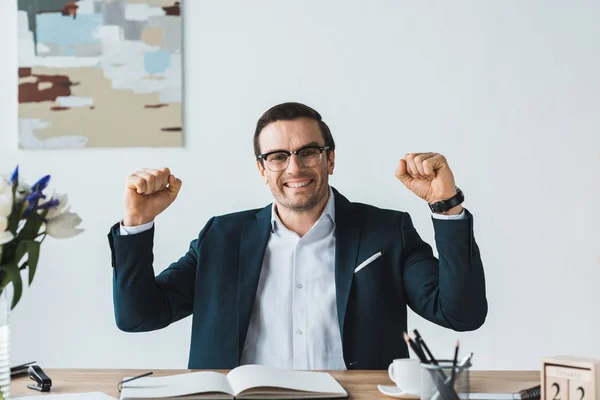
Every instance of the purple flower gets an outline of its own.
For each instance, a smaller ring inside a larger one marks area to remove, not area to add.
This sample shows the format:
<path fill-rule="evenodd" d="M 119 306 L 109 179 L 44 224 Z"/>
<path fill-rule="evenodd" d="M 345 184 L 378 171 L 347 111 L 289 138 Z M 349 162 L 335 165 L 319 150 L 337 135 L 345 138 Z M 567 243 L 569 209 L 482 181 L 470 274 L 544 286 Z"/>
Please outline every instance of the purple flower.
<path fill-rule="evenodd" d="M 37 205 L 37 201 L 41 198 L 46 198 L 46 196 L 40 191 L 34 191 L 27 196 L 26 201 L 30 203 L 36 203 Z"/>
<path fill-rule="evenodd" d="M 38 210 L 41 210 L 51 208 L 57 208 L 60 203 L 59 199 L 53 199 L 51 200 L 46 202 L 42 204 L 38 207 Z"/>
<path fill-rule="evenodd" d="M 26 201 L 27 202 L 29 203 L 27 208 L 24 212 L 23 217 L 27 218 L 32 211 L 36 208 L 40 199 L 43 198 L 45 199 L 47 197 L 40 191 L 34 191 L 27 196 Z"/>
<path fill-rule="evenodd" d="M 19 169 L 18 165 L 17 165 L 11 176 L 10 180 L 11 184 L 13 184 L 18 181 Z"/>
<path fill-rule="evenodd" d="M 43 190 L 47 187 L 50 179 L 50 175 L 46 175 L 35 183 L 32 187 L 32 192 L 42 191 Z"/>

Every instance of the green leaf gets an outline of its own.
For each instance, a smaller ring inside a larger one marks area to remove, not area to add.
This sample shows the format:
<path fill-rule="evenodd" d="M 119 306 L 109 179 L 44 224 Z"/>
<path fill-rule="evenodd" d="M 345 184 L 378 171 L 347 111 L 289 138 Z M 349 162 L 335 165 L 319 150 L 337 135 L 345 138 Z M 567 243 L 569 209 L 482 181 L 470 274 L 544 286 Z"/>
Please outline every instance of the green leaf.
<path fill-rule="evenodd" d="M 35 211 L 32 211 L 27 218 L 26 223 L 20 231 L 17 236 L 17 241 L 24 240 L 33 239 L 37 236 L 41 226 L 44 221 L 45 215 L 47 214 L 47 210 L 44 210 L 44 214 L 40 215 Z"/>
<path fill-rule="evenodd" d="M 17 264 L 13 263 L 9 263 L 2 265 L 0 265 L 0 269 L 6 273 L 6 277 L 3 279 L 2 286 L 4 288 L 8 282 L 12 282 L 14 290 L 13 299 L 11 309 L 14 309 L 21 297 L 22 293 L 22 282 L 19 269 Z"/>
<path fill-rule="evenodd" d="M 28 254 L 27 262 L 23 263 L 19 270 L 23 269 L 25 266 L 29 266 L 29 275 L 28 282 L 30 286 L 35 274 L 37 265 L 39 260 L 40 247 L 41 243 L 34 240 L 21 240 L 18 244 L 13 262 L 17 264 L 21 262 L 21 260 L 26 253 Z"/>
<path fill-rule="evenodd" d="M 15 234 L 20 220 L 22 215 L 23 203 L 22 201 L 17 201 L 16 197 L 13 194 L 13 205 L 11 213 L 9 217 L 8 222 L 7 230 Z"/>
<path fill-rule="evenodd" d="M 18 264 L 21 260 L 27 251 L 28 246 L 27 242 L 30 242 L 26 240 L 25 240 L 18 242 L 14 257 L 13 262 Z"/>
<path fill-rule="evenodd" d="M 40 243 L 32 240 L 33 241 L 28 241 L 27 250 L 28 254 L 28 258 L 29 270 L 28 268 L 29 275 L 28 282 L 30 286 L 34 277 L 39 259 L 40 249 Z"/>

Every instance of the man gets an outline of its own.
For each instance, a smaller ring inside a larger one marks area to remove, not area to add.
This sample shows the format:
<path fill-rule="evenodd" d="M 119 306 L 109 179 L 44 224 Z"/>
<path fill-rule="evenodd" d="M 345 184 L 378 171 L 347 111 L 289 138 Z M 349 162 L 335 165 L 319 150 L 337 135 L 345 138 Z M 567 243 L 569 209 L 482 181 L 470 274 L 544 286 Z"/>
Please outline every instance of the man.
<path fill-rule="evenodd" d="M 409 154 L 400 160 L 396 175 L 403 184 L 439 212 L 433 219 L 440 261 L 434 257 L 430 246 L 420 239 L 408 214 L 350 202 L 328 184 L 328 176 L 334 172 L 335 144 L 330 131 L 318 112 L 302 104 L 286 103 L 271 108 L 258 121 L 253 142 L 258 170 L 273 194 L 274 202 L 267 207 L 211 218 L 183 256 L 155 278 L 152 265 L 153 220 L 175 200 L 183 183 L 166 169 L 137 171 L 126 179 L 124 218 L 108 235 L 112 251 L 115 314 L 118 327 L 127 332 L 158 330 L 193 313 L 192 337 L 188 368 L 197 369 L 227 369 L 250 363 L 297 369 L 385 369 L 393 358 L 409 357 L 402 335 L 407 328 L 407 305 L 427 320 L 458 331 L 473 330 L 482 325 L 487 315 L 484 274 L 478 248 L 473 237 L 473 216 L 460 205 L 463 193 L 456 189 L 453 175 L 444 157 L 437 153 Z"/>

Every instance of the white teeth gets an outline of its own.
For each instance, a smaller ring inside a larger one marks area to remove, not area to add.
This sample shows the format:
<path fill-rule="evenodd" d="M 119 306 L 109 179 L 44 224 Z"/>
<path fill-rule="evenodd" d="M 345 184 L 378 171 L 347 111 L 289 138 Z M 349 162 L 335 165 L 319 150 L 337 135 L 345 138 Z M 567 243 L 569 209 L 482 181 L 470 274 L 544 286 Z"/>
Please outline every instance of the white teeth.
<path fill-rule="evenodd" d="M 309 184 L 310 182 L 311 181 L 307 181 L 303 182 L 296 182 L 292 183 L 292 182 L 287 183 L 287 186 L 292 188 L 296 188 L 305 186 Z"/>

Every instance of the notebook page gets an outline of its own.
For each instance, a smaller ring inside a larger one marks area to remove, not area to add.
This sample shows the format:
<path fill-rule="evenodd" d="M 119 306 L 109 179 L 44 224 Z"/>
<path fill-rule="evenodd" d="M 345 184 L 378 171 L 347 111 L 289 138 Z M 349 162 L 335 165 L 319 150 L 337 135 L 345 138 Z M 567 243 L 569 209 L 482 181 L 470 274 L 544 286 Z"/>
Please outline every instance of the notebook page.
<path fill-rule="evenodd" d="M 49 400 L 116 400 L 115 398 L 100 392 L 88 392 L 84 393 L 57 394 L 47 394 L 43 395 L 44 400 L 48 399 Z M 18 397 L 19 400 L 40 400 L 40 396 L 36 395 L 34 396 Z"/>
<path fill-rule="evenodd" d="M 245 390 L 255 387 L 275 387 L 312 392 L 347 394 L 341 385 L 328 373 L 307 371 L 299 371 L 255 365 L 246 365 L 236 368 L 227 374 L 232 389 L 235 397 Z"/>
<path fill-rule="evenodd" d="M 121 395 L 121 399 L 152 398 L 160 398 L 182 396 L 196 393 L 209 392 L 222 392 L 233 396 L 233 392 L 225 376 L 220 373 L 209 371 L 187 373 L 161 377 L 145 377 L 123 384 Z"/>

